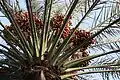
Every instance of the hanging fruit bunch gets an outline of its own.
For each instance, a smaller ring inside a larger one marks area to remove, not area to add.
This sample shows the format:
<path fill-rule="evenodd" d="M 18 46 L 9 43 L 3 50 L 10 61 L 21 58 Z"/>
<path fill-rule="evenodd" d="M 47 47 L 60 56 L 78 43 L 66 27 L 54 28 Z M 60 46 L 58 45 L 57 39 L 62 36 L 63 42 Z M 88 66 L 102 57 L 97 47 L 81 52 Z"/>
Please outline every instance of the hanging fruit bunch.
<path fill-rule="evenodd" d="M 30 30 L 29 19 L 28 12 L 24 12 L 21 11 L 13 13 L 15 21 L 16 21 L 24 35 L 25 35 L 26 39 L 29 40 L 31 33 L 30 34 L 31 30 L 30 32 L 31 28 Z M 43 22 L 40 18 L 39 20 L 37 16 L 34 12 L 33 15 L 33 16 L 37 30 L 38 33 L 40 29 L 43 25 Z M 13 24 L 9 25 L 11 26 L 6 26 L 6 29 L 13 33 L 13 34 L 17 34 L 16 33 L 14 29 Z M 6 33 L 3 35 L 7 37 L 5 38 L 11 38 L 9 36 L 5 31 L 4 29 L 4 33 Z"/>
<path fill-rule="evenodd" d="M 80 44 L 86 39 L 91 37 L 92 35 L 92 33 L 88 32 L 87 32 L 84 30 L 76 30 L 71 39 L 71 42 L 73 42 L 73 46 L 79 45 Z M 92 44 L 96 43 L 95 42 L 95 40 L 93 39 L 91 39 L 86 47 L 85 45 L 84 48 L 86 48 Z M 70 30 L 73 31 L 73 29 Z"/>
<path fill-rule="evenodd" d="M 31 29 L 30 30 L 29 19 L 28 12 L 18 11 L 20 12 L 17 12 L 13 13 L 15 20 L 19 26 L 21 30 L 24 34 L 27 40 L 29 40 L 29 39 L 31 35 L 30 31 Z M 76 30 L 71 39 L 70 40 L 70 45 L 72 42 L 72 47 L 74 47 L 81 44 L 84 40 L 90 37 L 91 37 L 92 33 L 88 32 L 87 32 L 84 30 Z M 50 23 L 51 29 L 52 31 L 56 31 L 58 33 L 60 30 L 65 18 L 65 16 L 61 14 L 55 14 L 53 18 L 52 16 Z M 71 56 L 71 59 L 78 59 L 82 57 L 87 57 L 88 55 L 87 51 L 85 50 L 92 44 L 94 44 L 95 40 L 93 39 L 91 40 L 90 40 L 88 45 L 86 46 L 84 46 L 81 48 L 75 53 Z M 70 16 L 68 22 L 67 22 L 63 31 L 63 33 L 61 37 L 63 39 L 65 39 L 73 30 L 74 29 L 70 29 L 70 27 L 72 24 L 71 22 L 72 16 Z M 43 21 L 42 19 L 38 19 L 37 15 L 34 12 L 33 15 L 33 19 L 34 19 L 38 34 L 40 31 L 40 30 L 43 26 Z M 13 24 L 9 25 L 11 26 L 6 26 L 6 29 L 13 33 L 13 34 L 17 34 L 16 33 L 13 27 L 12 28 Z M 11 40 L 10 37 L 11 39 L 10 35 L 7 34 L 7 33 L 5 29 L 4 32 L 3 31 L 5 37 L 10 39 L 7 40 Z M 84 65 L 82 64 L 78 66 L 84 66 L 88 65 L 88 61 L 86 65 L 84 63 Z"/>
<path fill-rule="evenodd" d="M 50 23 L 53 31 L 56 31 L 58 33 L 59 32 L 64 21 L 65 16 L 61 14 L 55 14 L 55 16 L 51 19 L 51 23 Z M 71 25 L 71 21 L 70 20 L 72 19 L 71 15 L 68 22 L 67 22 L 63 31 L 63 33 L 61 37 L 64 39 L 70 34 L 70 27 L 69 26 Z"/>
<path fill-rule="evenodd" d="M 31 35 L 30 31 L 31 29 L 30 30 L 29 19 L 28 12 L 24 12 L 21 11 L 13 13 L 15 20 L 19 26 L 21 30 L 25 36 L 28 41 Z M 84 40 L 90 37 L 91 37 L 92 34 L 89 32 L 84 31 L 86 30 L 76 30 L 71 39 L 70 38 L 70 43 L 72 43 L 72 47 L 74 47 L 81 44 Z M 56 31 L 58 33 L 60 30 L 65 18 L 65 16 L 61 14 L 55 14 L 53 18 L 52 16 L 50 23 L 51 29 L 52 31 Z M 85 50 L 92 44 L 94 44 L 95 40 L 93 39 L 91 40 L 90 40 L 88 45 L 86 46 L 84 46 L 78 50 L 79 51 L 75 53 L 69 58 L 74 59 L 78 59 L 82 57 L 87 57 L 88 55 L 87 51 Z M 65 26 L 64 31 L 63 29 L 63 33 L 61 37 L 63 39 L 65 39 L 73 30 L 74 29 L 70 29 L 70 26 L 72 25 L 71 21 L 72 17 L 71 15 L 68 21 Z M 34 12 L 33 15 L 33 19 L 34 19 L 37 30 L 38 34 L 43 26 L 43 21 L 42 19 L 38 19 L 37 15 Z M 16 33 L 13 27 L 13 24 L 9 25 L 11 26 L 6 26 L 6 29 L 13 33 L 13 34 L 17 34 Z M 9 35 L 5 32 L 7 30 L 4 30 L 4 32 L 3 32 L 5 37 L 7 38 L 11 38 L 10 35 Z M 84 65 L 82 63 L 78 66 L 87 66 L 88 65 L 88 61 L 86 65 L 85 63 Z"/>
<path fill-rule="evenodd" d="M 93 33 L 87 32 L 84 30 L 76 30 L 71 39 L 70 38 L 70 43 L 72 43 L 72 47 L 73 46 L 75 47 L 81 44 L 82 42 L 88 38 L 89 38 L 93 35 L 91 34 Z M 89 56 L 88 52 L 86 51 L 87 49 L 90 45 L 95 43 L 95 40 L 93 39 L 91 39 L 88 44 L 79 49 L 78 51 L 71 56 L 71 59 L 80 59 L 80 58 Z M 80 67 L 87 66 L 89 63 L 89 61 L 85 61 L 87 62 L 84 62 L 80 64 L 78 64 L 78 66 L 82 66 Z M 71 33 L 73 30 L 74 29 L 71 29 Z"/>
<path fill-rule="evenodd" d="M 87 32 L 84 30 L 76 30 L 71 39 L 70 38 L 70 43 L 72 43 L 72 48 L 74 46 L 75 47 L 79 45 L 85 40 L 88 38 L 89 38 L 93 35 L 91 34 L 93 33 Z M 79 49 L 77 52 L 71 55 L 70 60 L 71 60 L 75 59 L 73 60 L 78 59 L 89 56 L 88 52 L 86 51 L 87 49 L 90 45 L 95 43 L 95 39 L 91 39 L 88 44 Z M 76 66 L 79 67 L 84 67 L 89 65 L 90 61 L 83 61 L 85 62 L 81 62 L 80 64 L 75 65 L 76 68 Z M 77 76 L 73 76 L 71 77 L 75 80 L 79 80 L 75 77 Z M 74 29 L 71 29 L 71 33 L 73 30 Z M 73 72 L 76 73 L 78 72 Z"/>
<path fill-rule="evenodd" d="M 75 47 L 79 45 L 86 39 L 91 37 L 92 35 L 92 33 L 90 32 L 86 32 L 85 30 L 81 30 L 77 29 L 70 40 L 69 44 L 73 44 L 69 46 L 73 46 L 71 47 L 69 47 L 65 50 L 69 50 L 70 48 Z M 65 16 L 61 14 L 56 14 L 51 20 L 51 26 L 52 30 L 57 32 L 58 33 L 60 31 L 61 27 L 62 23 L 63 24 Z M 75 53 L 70 57 L 70 60 L 76 59 L 80 59 L 80 58 L 89 56 L 88 52 L 86 50 L 90 45 L 95 43 L 95 40 L 93 39 L 89 41 L 88 45 L 86 45 L 81 48 Z M 65 39 L 73 30 L 74 29 L 70 29 L 71 21 L 72 17 L 71 15 L 68 21 L 65 26 L 64 31 L 63 29 L 63 33 L 61 37 L 63 39 Z M 87 62 L 82 62 L 81 64 L 75 65 L 80 67 L 87 66 L 89 63 L 89 61 L 85 61 Z"/>

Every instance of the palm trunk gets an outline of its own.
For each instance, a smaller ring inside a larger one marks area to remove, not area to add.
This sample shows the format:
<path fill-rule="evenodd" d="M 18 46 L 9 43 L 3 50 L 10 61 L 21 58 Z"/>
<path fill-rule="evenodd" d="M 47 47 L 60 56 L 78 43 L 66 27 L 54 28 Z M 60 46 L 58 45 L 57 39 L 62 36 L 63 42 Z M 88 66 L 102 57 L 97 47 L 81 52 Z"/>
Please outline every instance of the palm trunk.
<path fill-rule="evenodd" d="M 39 73 L 40 72 L 33 72 L 31 73 L 30 73 L 24 77 L 24 80 L 42 80 L 40 79 L 41 77 Z"/>
<path fill-rule="evenodd" d="M 58 75 L 56 76 L 53 75 L 48 72 L 38 71 L 40 72 L 32 72 L 27 75 L 25 73 L 24 80 L 61 80 L 59 76 Z"/>
<path fill-rule="evenodd" d="M 60 70 L 56 68 L 58 67 L 52 66 L 50 65 L 48 61 L 43 61 L 45 60 L 41 61 L 40 62 L 36 64 L 31 67 L 28 66 L 28 69 L 23 68 L 24 74 L 26 76 L 22 77 L 25 79 L 23 80 L 61 80 L 59 76 L 60 74 Z"/>

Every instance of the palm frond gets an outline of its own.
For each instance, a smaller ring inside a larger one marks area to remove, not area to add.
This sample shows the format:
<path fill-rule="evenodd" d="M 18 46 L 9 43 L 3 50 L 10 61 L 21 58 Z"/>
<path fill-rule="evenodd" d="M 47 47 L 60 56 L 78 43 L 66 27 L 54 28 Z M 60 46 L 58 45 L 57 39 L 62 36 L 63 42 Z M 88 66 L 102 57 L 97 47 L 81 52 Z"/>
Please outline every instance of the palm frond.
<path fill-rule="evenodd" d="M 28 50 L 26 50 L 28 55 L 29 55 L 29 58 L 31 56 L 32 52 L 29 46 L 28 45 L 24 35 L 23 34 L 20 29 L 14 18 L 12 14 L 8 8 L 8 7 L 4 1 L 0 2 L 0 3 L 6 13 L 10 20 L 13 25 L 13 26 L 18 34 L 18 36 L 21 41 L 21 42 L 24 46 L 24 48 Z M 26 47 L 27 47 L 28 48 L 26 48 Z M 29 51 L 31 52 L 28 52 Z"/>
<path fill-rule="evenodd" d="M 31 1 L 30 0 L 26 0 L 26 3 L 28 11 L 29 17 L 30 19 L 29 20 L 31 28 L 32 40 L 33 44 L 32 42 L 33 45 L 34 53 L 33 57 L 34 56 L 40 57 L 39 50 L 39 44 L 38 37 L 35 24 L 33 17 L 32 9 L 31 5 Z"/>
<path fill-rule="evenodd" d="M 94 71 L 84 72 L 82 72 L 74 74 L 69 74 L 61 76 L 62 79 L 72 76 L 77 75 L 90 74 L 95 73 L 99 73 L 112 72 L 120 72 L 120 70 L 102 70 L 98 71 Z"/>
<path fill-rule="evenodd" d="M 56 46 L 61 36 L 67 22 L 69 18 L 77 4 L 78 0 L 74 0 L 71 4 L 68 10 L 65 18 L 63 23 L 61 27 L 61 29 L 57 36 L 56 37 L 54 42 L 52 46 L 50 51 L 49 52 L 50 56 L 48 56 L 48 59 L 51 59 L 53 57 L 54 53 L 53 54 L 55 47 L 56 49 Z"/>
<path fill-rule="evenodd" d="M 86 57 L 82 59 L 75 60 L 66 62 L 64 65 L 64 66 L 68 67 L 72 67 L 73 65 L 83 61 L 91 60 L 91 59 L 102 56 L 113 53 L 119 52 L 120 50 L 119 49 L 117 50 L 111 51 L 106 53 L 94 55 L 92 56 Z"/>

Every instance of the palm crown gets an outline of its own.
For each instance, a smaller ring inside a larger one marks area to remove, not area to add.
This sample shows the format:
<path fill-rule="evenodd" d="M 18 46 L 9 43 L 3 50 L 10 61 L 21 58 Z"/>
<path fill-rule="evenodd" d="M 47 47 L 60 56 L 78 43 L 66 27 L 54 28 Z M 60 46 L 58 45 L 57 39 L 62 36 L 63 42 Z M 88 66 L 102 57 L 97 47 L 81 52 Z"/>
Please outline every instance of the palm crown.
<path fill-rule="evenodd" d="M 116 12 L 115 14 L 111 12 L 110 18 L 105 18 L 109 20 L 103 20 L 110 23 L 107 24 L 103 27 L 101 27 L 104 22 L 97 26 L 98 30 L 95 31 L 93 35 L 92 31 L 96 29 L 96 26 L 89 31 L 82 30 L 78 28 L 83 21 L 84 19 L 88 17 L 90 13 L 96 9 L 96 6 L 104 3 L 106 3 L 99 0 L 96 0 L 92 2 L 87 2 L 91 4 L 84 4 L 90 8 L 86 9 L 85 8 L 85 13 L 80 20 L 73 29 L 69 26 L 72 25 L 72 13 L 79 2 L 79 0 L 72 0 L 68 9 L 65 14 L 56 14 L 51 16 L 52 6 L 54 2 L 54 0 L 45 0 L 44 7 L 44 13 L 40 19 L 39 16 L 38 12 L 33 12 L 33 6 L 31 6 L 32 1 L 30 0 L 26 0 L 27 11 L 21 11 L 19 5 L 15 6 L 15 10 L 6 1 L 2 0 L 0 1 L 1 9 L 2 13 L 4 14 L 6 18 L 8 18 L 11 24 L 12 25 L 4 26 L 1 21 L 0 23 L 4 30 L 1 30 L 1 32 L 0 36 L 4 39 L 7 44 L 6 46 L 2 44 L 0 44 L 0 46 L 4 48 L 0 50 L 0 52 L 6 56 L 7 60 L 1 60 L 0 62 L 0 66 L 8 70 L 8 75 L 13 76 L 18 79 L 18 77 L 22 80 L 52 80 L 71 79 L 69 78 L 75 79 L 77 79 L 72 76 L 83 74 L 88 74 L 84 72 L 82 73 L 77 73 L 77 71 L 81 71 L 82 69 L 97 68 L 105 68 L 109 66 L 114 68 L 115 67 L 119 67 L 119 63 L 115 64 L 104 65 L 98 66 L 88 66 L 91 59 L 92 59 L 105 55 L 112 53 L 119 52 L 120 50 L 120 49 L 114 50 L 106 53 L 89 56 L 87 51 L 86 51 L 88 47 L 94 47 L 98 45 L 100 45 L 98 38 L 101 38 L 101 34 L 103 36 L 107 34 L 111 34 L 106 32 L 114 25 L 118 23 L 120 19 L 117 15 L 117 18 L 113 19 L 113 17 L 116 17 Z M 116 70 L 110 69 L 112 70 L 97 71 L 100 72 L 119 72 L 118 68 L 114 69 Z M 95 22 L 98 20 L 104 7 L 102 7 L 100 12 Z M 112 30 L 113 31 L 119 32 L 119 28 Z M 97 44 L 97 45 L 91 46 L 91 44 Z M 93 72 L 94 73 L 98 73 L 94 71 Z M 88 73 L 92 73 L 92 72 L 88 72 Z M 112 21 L 107 21 L 110 20 Z"/>

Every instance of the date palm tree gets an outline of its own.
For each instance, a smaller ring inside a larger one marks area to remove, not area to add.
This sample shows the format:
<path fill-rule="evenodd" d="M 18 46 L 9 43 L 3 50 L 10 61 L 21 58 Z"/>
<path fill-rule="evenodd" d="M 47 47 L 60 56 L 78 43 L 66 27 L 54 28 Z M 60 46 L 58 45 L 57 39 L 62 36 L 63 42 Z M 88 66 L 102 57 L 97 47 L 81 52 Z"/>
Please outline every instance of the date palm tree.
<path fill-rule="evenodd" d="M 70 0 L 70 3 L 66 9 L 67 9 L 65 14 L 64 15 L 60 14 L 56 13 L 58 14 L 53 15 L 52 9 L 55 2 L 54 0 L 46 0 L 44 1 L 42 9 L 38 8 L 38 10 L 33 10 L 34 8 L 32 2 L 32 0 L 25 0 L 26 2 L 27 11 L 21 11 L 18 1 L 16 0 L 16 5 L 11 5 L 5 0 L 0 0 L 1 11 L 4 15 L 10 22 L 12 24 L 5 26 L 1 20 L 0 24 L 3 29 L 0 34 L 1 38 L 8 44 L 6 45 L 0 44 L 2 48 L 0 51 L 6 58 L 7 59 L 1 59 L 0 62 L 1 69 L 3 69 L 7 70 L 7 75 L 8 75 L 10 79 L 23 80 L 72 80 L 70 79 L 76 80 L 78 75 L 88 74 L 93 73 L 107 73 L 109 72 L 118 74 L 120 70 L 119 69 L 119 64 L 120 66 L 119 59 L 117 62 L 113 63 L 104 63 L 100 65 L 94 65 L 88 66 L 91 60 L 95 58 L 98 58 L 102 56 L 109 55 L 113 53 L 117 53 L 120 52 L 120 47 L 119 43 L 120 41 L 115 39 L 118 39 L 120 30 L 119 25 L 120 18 L 119 15 L 120 10 L 119 9 L 119 2 L 96 0 L 83 0 L 82 3 L 78 0 Z M 71 22 L 72 22 L 71 18 L 72 14 L 74 17 L 79 15 L 75 15 L 75 14 L 78 9 L 80 13 L 81 14 L 78 23 L 76 23 L 74 28 L 70 28 Z M 88 21 L 92 22 L 92 24 L 88 31 L 83 30 L 79 29 L 79 26 L 83 24 L 83 22 L 87 22 L 86 19 L 88 19 Z M 89 48 L 94 49 L 96 48 L 104 52 L 100 54 L 89 55 L 86 51 Z M 39 14 L 40 11 L 44 11 L 42 15 Z M 92 71 L 86 71 L 86 69 L 92 69 Z M 111 37 L 115 40 L 110 41 Z M 111 3 L 110 5 L 106 5 L 107 3 Z M 39 19 L 39 16 L 43 16 L 41 17 Z M 117 36 L 117 38 L 115 37 L 113 36 Z M 107 42 L 104 40 L 108 40 Z M 97 41 L 94 43 L 92 42 Z M 92 13 L 97 13 L 95 14 Z"/>

